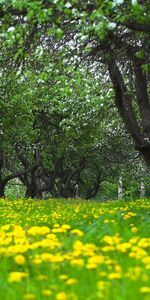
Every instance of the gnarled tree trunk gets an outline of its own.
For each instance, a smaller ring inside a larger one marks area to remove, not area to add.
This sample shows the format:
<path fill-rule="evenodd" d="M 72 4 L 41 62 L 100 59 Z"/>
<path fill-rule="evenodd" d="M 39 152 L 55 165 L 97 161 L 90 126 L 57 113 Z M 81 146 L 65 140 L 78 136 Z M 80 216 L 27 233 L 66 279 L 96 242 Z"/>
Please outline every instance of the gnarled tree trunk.
<path fill-rule="evenodd" d="M 0 198 L 5 198 L 5 184 L 2 182 L 0 182 Z"/>
<path fill-rule="evenodd" d="M 142 73 L 141 66 L 141 62 L 137 61 L 137 59 L 133 58 L 134 71 L 135 75 L 135 97 L 138 107 L 141 119 L 141 123 L 139 125 L 139 120 L 135 113 L 132 103 L 132 99 L 130 95 L 124 79 L 122 74 L 116 62 L 113 52 L 108 59 L 108 67 L 111 80 L 114 88 L 115 94 L 115 103 L 118 109 L 120 115 L 128 131 L 131 135 L 134 141 L 135 145 L 135 149 L 139 151 L 142 155 L 144 159 L 149 170 L 150 170 L 150 105 L 148 97 L 146 81 L 145 75 Z"/>

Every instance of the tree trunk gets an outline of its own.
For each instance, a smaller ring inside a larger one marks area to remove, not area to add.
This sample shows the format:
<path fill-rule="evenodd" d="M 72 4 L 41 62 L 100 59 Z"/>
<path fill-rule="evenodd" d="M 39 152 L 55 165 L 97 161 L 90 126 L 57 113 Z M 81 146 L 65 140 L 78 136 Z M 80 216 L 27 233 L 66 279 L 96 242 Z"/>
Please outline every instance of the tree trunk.
<path fill-rule="evenodd" d="M 140 67 L 135 65 L 136 85 L 136 99 L 139 109 L 141 116 L 141 124 L 140 124 L 132 106 L 132 100 L 127 88 L 122 74 L 118 67 L 113 55 L 110 56 L 108 63 L 108 67 L 111 80 L 114 88 L 115 94 L 115 103 L 118 109 L 120 115 L 128 131 L 131 135 L 135 143 L 135 149 L 139 151 L 142 155 L 144 159 L 149 170 L 150 170 L 150 119 L 149 115 L 150 111 L 150 107 L 147 93 L 146 88 L 146 84 L 144 76 L 142 76 Z M 144 94 L 144 97 L 142 97 L 142 89 Z M 141 125 L 142 125 L 142 131 L 141 129 Z"/>
<path fill-rule="evenodd" d="M 142 155 L 145 162 L 147 166 L 149 173 L 150 171 L 150 144 L 149 146 L 137 147 L 137 151 L 138 149 Z"/>
<path fill-rule="evenodd" d="M 75 198 L 79 198 L 79 185 L 77 183 L 75 186 Z"/>
<path fill-rule="evenodd" d="M 100 173 L 99 172 L 96 178 L 94 183 L 93 184 L 92 188 L 88 190 L 86 195 L 85 198 L 86 199 L 88 199 L 95 198 L 98 192 L 99 192 L 100 186 L 103 180 L 103 178 L 102 178 Z"/>
<path fill-rule="evenodd" d="M 145 196 L 145 185 L 143 181 L 144 180 L 141 180 L 140 193 L 140 198 L 144 198 Z"/>
<path fill-rule="evenodd" d="M 26 193 L 25 197 L 28 198 L 34 198 L 35 196 L 35 194 L 34 187 L 29 185 L 28 187 L 27 185 Z"/>
<path fill-rule="evenodd" d="M 1 174 L 4 163 L 4 153 L 2 148 L 0 148 L 0 198 L 5 198 L 5 183 L 3 181 L 2 174 Z"/>
<path fill-rule="evenodd" d="M 0 185 L 0 198 L 5 198 L 5 184 L 1 182 Z"/>
<path fill-rule="evenodd" d="M 118 188 L 118 199 L 122 200 L 123 198 L 123 187 L 122 176 L 119 177 Z"/>

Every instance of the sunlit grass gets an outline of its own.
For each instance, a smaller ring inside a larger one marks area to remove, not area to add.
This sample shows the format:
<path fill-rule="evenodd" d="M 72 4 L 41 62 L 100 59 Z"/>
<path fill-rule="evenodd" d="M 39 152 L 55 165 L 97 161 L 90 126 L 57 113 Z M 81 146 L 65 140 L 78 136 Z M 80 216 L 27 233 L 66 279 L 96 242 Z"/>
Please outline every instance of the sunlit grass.
<path fill-rule="evenodd" d="M 92 300 L 99 299 L 114 300 L 131 299 L 133 300 L 150 299 L 150 220 L 149 216 L 150 212 L 150 202 L 147 200 L 141 200 L 126 202 L 116 201 L 104 203 L 100 203 L 87 201 L 71 200 L 66 201 L 60 200 L 34 201 L 29 199 L 25 201 L 21 200 L 11 201 L 5 200 L 1 200 L 0 212 L 0 255 L 1 259 L 0 266 L 1 270 L 0 275 L 0 291 L 1 299 L 7 300 L 22 299 L 35 300 L 33 299 L 82 300 L 87 299 Z"/>

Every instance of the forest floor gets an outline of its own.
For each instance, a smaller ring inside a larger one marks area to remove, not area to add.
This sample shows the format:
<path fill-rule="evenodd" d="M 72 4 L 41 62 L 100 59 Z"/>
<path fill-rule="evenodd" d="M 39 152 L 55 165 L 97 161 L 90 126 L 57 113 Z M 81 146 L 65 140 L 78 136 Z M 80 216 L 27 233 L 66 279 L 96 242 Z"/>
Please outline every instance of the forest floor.
<path fill-rule="evenodd" d="M 42 299 L 67 300 L 94 300 L 98 299 L 109 300 L 146 300 L 150 299 L 150 201 L 145 199 L 133 201 L 110 201 L 103 203 L 89 201 L 75 200 L 62 200 L 56 199 L 44 201 L 29 200 L 17 200 L 13 201 L 1 200 L 0 213 L 0 299 L 7 300 L 38 300 Z"/>

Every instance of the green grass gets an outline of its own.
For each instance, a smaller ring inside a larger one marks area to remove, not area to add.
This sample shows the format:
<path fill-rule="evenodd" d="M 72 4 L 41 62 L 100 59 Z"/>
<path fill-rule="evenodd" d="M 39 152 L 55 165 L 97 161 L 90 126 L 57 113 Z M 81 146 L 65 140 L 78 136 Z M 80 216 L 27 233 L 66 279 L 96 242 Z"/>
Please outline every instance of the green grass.
<path fill-rule="evenodd" d="M 59 200 L 35 201 L 30 199 L 28 200 L 17 200 L 13 201 L 1 200 L 0 213 L 0 270 L 0 299 L 7 300 L 32 300 L 36 299 L 77 300 L 93 300 L 97 299 L 110 300 L 133 300 L 150 299 L 150 204 L 149 200 L 123 201 L 113 201 L 102 203 L 78 200 Z"/>

